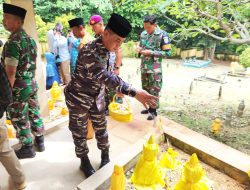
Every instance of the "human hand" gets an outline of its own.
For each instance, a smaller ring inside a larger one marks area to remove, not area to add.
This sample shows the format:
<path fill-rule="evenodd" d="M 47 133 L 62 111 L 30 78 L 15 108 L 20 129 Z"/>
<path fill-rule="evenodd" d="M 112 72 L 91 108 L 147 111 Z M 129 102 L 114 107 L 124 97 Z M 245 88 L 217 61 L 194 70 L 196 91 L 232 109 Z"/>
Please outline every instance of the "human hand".
<path fill-rule="evenodd" d="M 150 50 L 141 50 L 140 53 L 145 56 L 149 56 L 152 55 L 152 51 Z"/>
<path fill-rule="evenodd" d="M 149 107 L 152 108 L 156 108 L 157 104 L 158 97 L 151 95 L 146 91 L 144 90 L 138 90 L 137 89 L 135 98 L 144 105 L 144 106 L 147 110 Z"/>
<path fill-rule="evenodd" d="M 136 51 L 138 53 L 140 53 L 142 50 L 143 49 L 139 46 L 137 46 Z"/>
<path fill-rule="evenodd" d="M 113 71 L 115 75 L 119 75 L 120 72 L 119 69 L 114 69 L 114 71 Z"/>

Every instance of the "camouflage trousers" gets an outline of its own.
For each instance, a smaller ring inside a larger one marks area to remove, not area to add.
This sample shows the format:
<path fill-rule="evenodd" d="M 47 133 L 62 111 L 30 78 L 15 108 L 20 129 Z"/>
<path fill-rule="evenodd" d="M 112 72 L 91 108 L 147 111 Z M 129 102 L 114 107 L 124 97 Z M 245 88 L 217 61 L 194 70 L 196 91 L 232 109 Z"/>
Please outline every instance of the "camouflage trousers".
<path fill-rule="evenodd" d="M 37 97 L 37 89 L 32 86 L 27 86 L 26 88 L 21 90 L 17 92 L 13 90 L 13 102 L 8 108 L 8 116 L 9 116 L 14 127 L 17 131 L 17 136 L 23 145 L 27 144 L 32 143 L 32 132 L 34 136 L 39 136 L 43 135 L 44 131 L 44 127 L 43 122 L 40 116 L 39 105 Z"/>
<path fill-rule="evenodd" d="M 141 73 L 142 89 L 147 91 L 150 94 L 159 97 L 160 92 L 162 87 L 162 73 L 148 73 L 143 70 L 142 69 Z M 159 101 L 158 99 L 157 106 L 157 110 L 159 107 Z"/>
<path fill-rule="evenodd" d="M 87 144 L 87 140 L 86 138 L 88 130 L 87 132 L 88 119 L 90 119 L 92 123 L 93 128 L 95 132 L 95 137 L 97 141 L 97 146 L 100 150 L 104 150 L 109 148 L 109 144 L 107 128 L 107 121 L 105 115 L 105 110 L 99 111 L 94 98 L 90 96 L 78 97 L 77 96 L 77 100 L 74 95 L 67 91 L 65 87 L 66 106 L 67 105 L 69 112 L 69 128 L 72 133 L 73 139 L 74 140 L 76 156 L 79 158 L 85 157 L 89 151 Z"/>

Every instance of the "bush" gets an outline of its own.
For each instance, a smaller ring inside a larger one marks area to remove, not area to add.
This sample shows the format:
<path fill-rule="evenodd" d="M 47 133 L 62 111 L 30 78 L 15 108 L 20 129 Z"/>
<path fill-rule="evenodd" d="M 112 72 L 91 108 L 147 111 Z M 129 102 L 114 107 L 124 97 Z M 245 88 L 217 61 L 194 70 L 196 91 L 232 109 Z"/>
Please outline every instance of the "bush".
<path fill-rule="evenodd" d="M 132 41 L 128 41 L 130 42 L 124 43 L 122 45 L 122 56 L 124 57 L 128 57 L 133 58 L 137 56 L 136 48 L 137 44 L 137 42 Z"/>
<path fill-rule="evenodd" d="M 239 58 L 240 60 L 240 64 L 244 66 L 245 68 L 250 67 L 250 46 L 249 48 L 245 49 L 242 53 Z"/>
<path fill-rule="evenodd" d="M 169 56 L 174 58 L 177 57 L 177 47 L 175 45 L 171 44 L 171 56 Z"/>

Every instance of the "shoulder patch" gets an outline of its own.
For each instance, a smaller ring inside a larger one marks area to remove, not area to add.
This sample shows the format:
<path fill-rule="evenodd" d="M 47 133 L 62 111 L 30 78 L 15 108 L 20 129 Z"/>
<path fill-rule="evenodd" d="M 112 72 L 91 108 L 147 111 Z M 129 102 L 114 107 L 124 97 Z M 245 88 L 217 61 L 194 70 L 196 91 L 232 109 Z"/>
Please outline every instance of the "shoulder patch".
<path fill-rule="evenodd" d="M 169 37 L 168 36 L 164 36 L 163 39 L 165 44 L 169 44 L 170 42 Z"/>

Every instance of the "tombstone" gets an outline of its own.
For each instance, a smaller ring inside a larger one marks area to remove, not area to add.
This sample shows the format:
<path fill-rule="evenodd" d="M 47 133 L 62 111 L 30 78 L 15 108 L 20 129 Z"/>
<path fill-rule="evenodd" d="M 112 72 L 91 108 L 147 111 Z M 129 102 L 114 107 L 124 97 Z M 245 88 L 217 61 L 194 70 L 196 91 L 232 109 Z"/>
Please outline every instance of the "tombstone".
<path fill-rule="evenodd" d="M 231 126 L 232 117 L 233 113 L 233 110 L 231 106 L 230 105 L 227 109 L 226 113 L 225 124 L 225 125 L 230 126 Z"/>
<path fill-rule="evenodd" d="M 243 112 L 245 108 L 244 100 L 242 100 L 239 105 L 238 107 L 237 114 L 238 117 L 242 117 L 243 113 Z"/>

